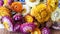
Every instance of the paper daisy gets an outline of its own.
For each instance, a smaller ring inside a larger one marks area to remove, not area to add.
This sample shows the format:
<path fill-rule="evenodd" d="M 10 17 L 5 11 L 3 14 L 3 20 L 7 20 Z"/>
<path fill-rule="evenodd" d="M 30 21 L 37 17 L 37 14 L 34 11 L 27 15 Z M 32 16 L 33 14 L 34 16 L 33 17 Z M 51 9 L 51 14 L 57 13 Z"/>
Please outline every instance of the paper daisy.
<path fill-rule="evenodd" d="M 53 13 L 52 11 L 51 18 L 53 21 L 58 21 L 60 18 L 60 8 L 57 8 Z"/>
<path fill-rule="evenodd" d="M 40 0 L 25 0 L 26 4 L 31 7 L 38 5 L 40 2 Z"/>
<path fill-rule="evenodd" d="M 49 7 L 49 9 L 53 11 L 57 8 L 58 4 L 58 0 L 47 0 L 47 7 Z"/>
<path fill-rule="evenodd" d="M 40 29 L 36 28 L 33 32 L 30 33 L 32 34 L 41 34 L 41 33 Z"/>
<path fill-rule="evenodd" d="M 30 10 L 31 10 L 29 6 L 25 5 L 23 5 L 23 10 L 22 15 L 24 16 L 28 14 L 29 12 L 30 14 Z"/>
<path fill-rule="evenodd" d="M 0 16 L 10 16 L 10 10 L 5 7 L 0 7 Z"/>
<path fill-rule="evenodd" d="M 44 22 L 48 20 L 50 16 L 50 12 L 48 11 L 45 4 L 40 4 L 36 7 L 34 7 L 31 9 L 31 13 L 30 14 L 36 18 L 38 22 Z"/>

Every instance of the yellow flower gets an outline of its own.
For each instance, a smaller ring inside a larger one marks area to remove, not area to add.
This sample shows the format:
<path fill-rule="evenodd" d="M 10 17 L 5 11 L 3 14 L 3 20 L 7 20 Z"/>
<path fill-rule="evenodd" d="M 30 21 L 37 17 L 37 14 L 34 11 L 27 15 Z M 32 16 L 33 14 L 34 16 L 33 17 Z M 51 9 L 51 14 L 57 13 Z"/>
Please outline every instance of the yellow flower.
<path fill-rule="evenodd" d="M 47 9 L 46 5 L 44 4 L 39 4 L 38 6 L 34 7 L 31 9 L 31 13 L 30 14 L 36 18 L 38 22 L 43 22 L 47 21 L 50 17 L 50 13 Z"/>
<path fill-rule="evenodd" d="M 33 17 L 29 15 L 26 15 L 25 17 L 25 21 L 31 23 L 33 22 Z"/>
<path fill-rule="evenodd" d="M 37 28 L 32 32 L 30 33 L 32 34 L 41 34 L 41 31 Z"/>
<path fill-rule="evenodd" d="M 47 0 L 47 5 L 50 11 L 51 10 L 53 11 L 57 8 L 58 4 L 58 0 Z"/>
<path fill-rule="evenodd" d="M 0 7 L 0 16 L 10 16 L 10 12 L 9 9 L 8 9 L 5 7 Z"/>

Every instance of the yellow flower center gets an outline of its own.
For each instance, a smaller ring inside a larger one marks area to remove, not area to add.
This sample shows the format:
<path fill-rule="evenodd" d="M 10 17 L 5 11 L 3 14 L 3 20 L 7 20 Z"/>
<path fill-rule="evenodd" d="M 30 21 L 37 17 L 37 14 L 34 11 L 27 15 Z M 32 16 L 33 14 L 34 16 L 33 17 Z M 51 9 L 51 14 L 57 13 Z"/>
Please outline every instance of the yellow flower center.
<path fill-rule="evenodd" d="M 36 30 L 34 33 L 35 34 L 39 34 Z"/>
<path fill-rule="evenodd" d="M 22 13 L 26 13 L 27 10 L 24 8 Z"/>
<path fill-rule="evenodd" d="M 41 12 L 42 19 L 43 17 L 44 19 L 47 15 L 46 11 L 45 11 Z"/>
<path fill-rule="evenodd" d="M 33 18 L 32 17 L 28 15 L 27 17 L 26 15 L 26 21 L 29 22 L 33 22 Z"/>
<path fill-rule="evenodd" d="M 28 0 L 31 2 L 35 2 L 37 0 Z"/>
<path fill-rule="evenodd" d="M 9 26 L 7 22 L 5 22 L 3 23 L 6 29 L 10 28 L 9 27 Z"/>
<path fill-rule="evenodd" d="M 41 33 L 39 29 L 35 29 L 32 33 L 31 31 L 31 34 L 41 34 Z"/>

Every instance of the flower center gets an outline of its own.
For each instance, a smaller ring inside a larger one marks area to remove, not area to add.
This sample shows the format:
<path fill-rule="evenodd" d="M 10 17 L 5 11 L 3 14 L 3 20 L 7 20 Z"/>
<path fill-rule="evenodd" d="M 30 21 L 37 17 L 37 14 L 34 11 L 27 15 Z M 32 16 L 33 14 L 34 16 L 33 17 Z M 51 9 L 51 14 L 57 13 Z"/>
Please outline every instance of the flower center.
<path fill-rule="evenodd" d="M 59 16 L 59 12 L 56 12 L 55 15 L 55 17 L 58 17 Z"/>
<path fill-rule="evenodd" d="M 44 19 L 47 15 L 46 11 L 45 11 L 41 12 L 42 19 L 43 17 Z"/>
<path fill-rule="evenodd" d="M 28 0 L 31 2 L 35 2 L 37 0 Z"/>
<path fill-rule="evenodd" d="M 26 13 L 27 9 L 26 11 L 26 8 L 24 8 L 22 13 Z"/>
<path fill-rule="evenodd" d="M 37 30 L 36 32 L 35 30 L 34 34 L 38 34 Z"/>

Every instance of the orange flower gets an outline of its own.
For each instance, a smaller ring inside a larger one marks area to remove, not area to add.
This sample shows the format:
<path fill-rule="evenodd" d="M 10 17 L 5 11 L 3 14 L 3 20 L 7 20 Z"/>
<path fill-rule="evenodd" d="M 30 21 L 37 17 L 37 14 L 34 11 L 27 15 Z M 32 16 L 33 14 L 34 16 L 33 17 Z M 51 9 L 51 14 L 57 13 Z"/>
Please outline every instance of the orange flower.
<path fill-rule="evenodd" d="M 11 6 L 12 10 L 17 11 L 15 12 L 20 12 L 21 14 L 22 10 L 22 4 L 19 2 L 13 2 Z"/>

